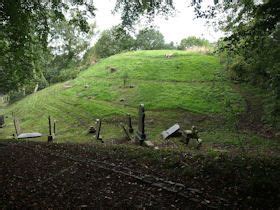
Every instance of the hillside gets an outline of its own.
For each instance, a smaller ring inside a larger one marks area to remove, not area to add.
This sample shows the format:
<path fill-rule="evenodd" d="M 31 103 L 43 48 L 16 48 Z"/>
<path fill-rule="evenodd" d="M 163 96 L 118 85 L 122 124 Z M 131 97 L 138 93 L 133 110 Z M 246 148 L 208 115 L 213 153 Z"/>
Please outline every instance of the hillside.
<path fill-rule="evenodd" d="M 26 132 L 35 131 L 47 133 L 47 116 L 50 115 L 57 120 L 57 142 L 95 142 L 94 138 L 87 134 L 88 129 L 98 118 L 103 120 L 102 133 L 105 143 L 119 143 L 124 136 L 119 124 L 126 121 L 126 114 L 130 113 L 133 117 L 133 124 L 136 129 L 137 115 L 137 108 L 140 103 L 145 103 L 146 113 L 147 132 L 148 138 L 156 144 L 162 146 L 166 143 L 160 138 L 160 132 L 177 122 L 185 129 L 189 129 L 192 125 L 196 125 L 200 131 L 206 149 L 218 148 L 222 145 L 243 145 L 246 141 L 248 147 L 252 146 L 266 150 L 276 144 L 274 141 L 266 141 L 261 137 L 249 131 L 238 133 L 235 126 L 241 113 L 245 111 L 245 100 L 223 72 L 218 60 L 215 56 L 179 51 L 139 51 L 120 54 L 102 60 L 79 75 L 76 79 L 63 83 L 57 84 L 31 95 L 16 103 L 6 108 L 3 112 L 9 116 L 7 127 L 0 130 L 0 138 L 9 138 L 14 131 L 10 113 L 14 112 L 21 122 L 21 129 Z M 180 147 L 184 145 L 176 138 L 171 146 Z M 166 58 L 165 54 L 173 53 L 172 58 Z M 37 140 L 46 141 L 46 137 Z M 126 78 L 126 84 L 124 88 L 124 78 Z"/>
<path fill-rule="evenodd" d="M 4 113 L 6 117 L 6 126 L 0 129 L 0 168 L 1 173 L 0 207 L 5 208 L 41 207 L 52 208 L 64 206 L 68 208 L 79 207 L 130 209 L 154 208 L 199 209 L 213 208 L 222 209 L 229 207 L 240 209 L 273 209 L 279 207 L 279 157 L 280 145 L 278 139 L 270 137 L 262 121 L 262 101 L 265 97 L 261 92 L 247 85 L 234 84 L 229 80 L 217 57 L 209 55 L 179 51 L 141 51 L 121 54 L 102 60 L 79 75 L 76 79 L 51 86 L 9 106 L 0 108 L 0 114 Z M 138 105 L 144 102 L 146 110 L 146 129 L 147 139 L 152 141 L 159 149 L 153 149 L 137 146 L 126 139 L 119 123 L 127 123 L 127 113 L 132 114 L 134 130 L 137 129 Z M 57 132 L 54 143 L 47 143 L 47 136 L 30 140 L 11 140 L 14 129 L 12 118 L 12 111 L 19 118 L 22 131 L 48 133 L 48 115 L 57 120 Z M 183 129 L 190 129 L 192 125 L 197 126 L 203 146 L 197 151 L 195 141 L 191 141 L 187 148 L 180 137 L 163 140 L 159 133 L 178 122 Z M 93 135 L 88 133 L 89 128 L 98 118 L 103 120 L 101 132 L 104 142 L 97 141 Z M 173 53 L 172 58 L 166 58 L 165 54 Z"/>

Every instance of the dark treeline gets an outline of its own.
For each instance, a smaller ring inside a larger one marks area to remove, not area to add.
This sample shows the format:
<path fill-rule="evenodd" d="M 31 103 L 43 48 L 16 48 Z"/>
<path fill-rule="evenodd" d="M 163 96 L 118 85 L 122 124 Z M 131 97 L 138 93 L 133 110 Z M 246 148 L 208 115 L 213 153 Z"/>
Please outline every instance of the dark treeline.
<path fill-rule="evenodd" d="M 92 48 L 87 51 L 85 58 L 86 60 L 90 55 L 98 59 L 103 58 L 123 52 L 135 50 L 148 50 L 171 49 L 177 49 L 184 50 L 193 46 L 200 46 L 211 47 L 209 41 L 204 39 L 198 38 L 193 36 L 182 39 L 178 47 L 174 42 L 166 43 L 165 40 L 164 35 L 159 31 L 151 27 L 142 29 L 137 33 L 132 35 L 120 26 L 116 26 L 111 29 L 103 31 L 100 37 Z"/>

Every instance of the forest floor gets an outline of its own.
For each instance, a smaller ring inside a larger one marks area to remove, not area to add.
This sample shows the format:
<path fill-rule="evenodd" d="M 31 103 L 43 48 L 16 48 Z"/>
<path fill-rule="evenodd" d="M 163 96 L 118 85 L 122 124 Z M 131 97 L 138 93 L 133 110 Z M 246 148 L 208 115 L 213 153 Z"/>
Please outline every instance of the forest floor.
<path fill-rule="evenodd" d="M 155 150 L 132 146 L 80 144 L 56 144 L 9 141 L 3 141 L 0 146 L 0 208 L 18 208 L 29 207 L 54 208 L 93 207 L 103 209 L 113 208 L 130 209 L 140 209 L 151 208 L 165 209 L 178 208 L 182 209 L 205 208 L 258 208 L 262 209 L 279 208 L 280 189 L 279 180 L 280 174 L 279 170 L 280 164 L 279 157 L 254 157 L 246 155 L 238 156 L 225 154 L 207 155 L 197 152 L 183 152 L 168 150 Z M 180 183 L 184 186 L 183 190 L 164 189 L 164 185 L 152 180 L 162 180 Z M 157 177 L 149 181 L 145 181 L 144 177 Z"/>

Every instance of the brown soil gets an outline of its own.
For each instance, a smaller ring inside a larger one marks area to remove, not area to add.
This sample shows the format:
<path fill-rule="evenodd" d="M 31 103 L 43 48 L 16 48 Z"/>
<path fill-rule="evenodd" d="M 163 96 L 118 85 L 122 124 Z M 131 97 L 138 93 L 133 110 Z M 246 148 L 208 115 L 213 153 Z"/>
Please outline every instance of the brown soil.
<path fill-rule="evenodd" d="M 1 150 L 1 169 L 0 180 L 1 188 L 0 193 L 1 197 L 0 206 L 8 209 L 15 208 L 24 208 L 28 207 L 37 208 L 53 208 L 94 207 L 102 209 L 118 208 L 121 209 L 141 209 L 153 206 L 156 208 L 182 208 L 194 206 L 193 202 L 178 197 L 174 194 L 163 191 L 159 189 L 140 182 L 134 179 L 89 165 L 63 159 L 58 159 L 51 155 L 34 153 L 33 151 L 10 145 Z"/>
<path fill-rule="evenodd" d="M 230 159 L 226 161 L 223 157 L 214 160 L 214 166 L 209 159 L 196 158 L 190 154 L 181 154 L 178 160 L 176 154 L 165 154 L 161 160 L 153 163 L 145 156 L 152 153 L 139 153 L 142 159 L 131 159 L 126 152 L 117 151 L 113 148 L 107 147 L 103 149 L 92 145 L 59 144 L 29 143 L 8 143 L 0 145 L 0 207 L 9 209 L 14 208 L 59 208 L 80 208 L 84 207 L 104 209 L 144 209 L 148 208 L 163 209 L 177 209 L 224 208 L 228 207 L 235 208 L 260 208 L 265 207 L 269 208 L 278 206 L 277 199 L 279 195 L 279 189 L 275 180 L 277 176 L 274 171 L 279 167 L 279 163 L 271 160 L 267 163 L 252 165 L 248 161 L 236 162 Z M 188 198 L 179 195 L 140 181 L 130 176 L 101 168 L 97 165 L 79 161 L 87 159 L 105 162 L 145 174 L 151 175 L 181 183 L 198 193 L 190 194 Z M 261 164 L 261 170 L 267 169 L 266 176 L 269 182 L 252 182 L 249 177 L 258 175 L 259 169 L 255 169 Z M 67 154 L 77 157 L 76 159 L 64 158 L 60 155 L 67 157 Z M 134 152 L 143 151 L 148 151 L 137 147 Z M 251 186 L 251 182 L 256 184 Z"/>

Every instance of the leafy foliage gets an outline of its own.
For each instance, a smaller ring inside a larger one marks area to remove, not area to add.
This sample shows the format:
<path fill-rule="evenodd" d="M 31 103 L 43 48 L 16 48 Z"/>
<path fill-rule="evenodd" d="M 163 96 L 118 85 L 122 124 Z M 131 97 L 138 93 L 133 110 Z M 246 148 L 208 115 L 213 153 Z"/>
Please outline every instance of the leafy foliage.
<path fill-rule="evenodd" d="M 210 44 L 208 40 L 195 37 L 196 36 L 190 36 L 190 37 L 182 39 L 178 48 L 183 50 L 184 49 L 195 46 L 203 47 L 202 46 L 208 47 Z"/>
<path fill-rule="evenodd" d="M 173 1 L 171 0 L 158 0 L 156 1 L 152 0 L 117 0 L 115 8 L 115 11 L 121 13 L 122 25 L 128 27 L 132 27 L 135 22 L 141 18 L 139 17 L 147 17 L 151 20 L 155 15 L 165 14 L 164 15 L 170 14 L 173 10 L 174 11 Z"/>
<path fill-rule="evenodd" d="M 163 49 L 165 48 L 165 44 L 164 37 L 159 31 L 151 28 L 146 28 L 144 29 L 139 31 L 136 38 L 136 43 L 137 49 L 146 50 L 150 50 Z"/>
<path fill-rule="evenodd" d="M 53 35 L 51 42 L 53 45 L 50 44 L 49 47 L 51 50 L 50 57 L 48 60 L 48 65 L 44 69 L 44 74 L 47 80 L 51 83 L 59 82 L 64 81 L 75 78 L 79 72 L 79 70 L 81 63 L 82 55 L 87 49 L 89 45 L 91 39 L 94 34 L 95 30 L 95 24 L 89 25 L 89 31 L 86 33 L 81 30 L 81 29 L 74 26 L 67 21 L 60 21 L 55 23 L 54 23 L 51 29 L 51 32 Z"/>
<path fill-rule="evenodd" d="M 92 50 L 93 50 L 95 57 L 99 58 L 103 58 L 120 53 L 121 52 L 129 51 L 138 49 L 143 50 L 148 50 L 163 49 L 175 47 L 171 44 L 167 46 L 164 41 L 164 36 L 160 32 L 156 30 L 151 28 L 147 28 L 140 30 L 135 39 L 124 29 L 120 26 L 116 26 L 111 29 L 102 32 L 101 36 L 95 45 Z"/>
<path fill-rule="evenodd" d="M 102 32 L 101 36 L 97 42 L 94 47 L 94 51 L 96 56 L 101 58 L 108 57 L 112 55 L 117 54 L 123 51 L 128 51 L 133 49 L 134 47 L 134 41 L 133 37 L 129 35 L 126 31 L 119 26 L 116 26 L 109 30 L 104 30 L 106 31 Z"/>
<path fill-rule="evenodd" d="M 231 71 L 232 78 L 244 81 L 248 81 L 255 85 L 267 90 L 271 96 L 272 100 L 265 105 L 266 109 L 267 118 L 271 118 L 270 115 L 275 120 L 268 120 L 275 126 L 280 126 L 280 122 L 276 120 L 280 114 L 280 62 L 279 58 L 280 50 L 280 29 L 279 25 L 280 19 L 280 2 L 276 0 L 270 0 L 263 3 L 257 4 L 252 0 L 243 0 L 236 4 L 229 5 L 223 9 L 226 11 L 232 11 L 228 16 L 227 20 L 223 23 L 223 28 L 228 34 L 219 45 L 220 53 L 226 58 L 227 68 Z"/>
<path fill-rule="evenodd" d="M 0 47 L 1 51 L 0 64 L 0 92 L 7 92 L 11 90 L 17 90 L 36 76 L 35 75 L 41 72 L 41 64 L 44 63 L 44 52 L 47 48 L 48 40 L 50 33 L 50 25 L 54 22 L 61 20 L 65 20 L 65 12 L 71 10 L 72 14 L 70 21 L 73 25 L 79 26 L 82 30 L 87 32 L 89 29 L 86 23 L 86 15 L 94 15 L 95 8 L 92 6 L 77 0 L 71 1 L 71 5 L 66 5 L 60 0 L 43 1 L 17 0 L 13 1 L 5 0 L 0 3 L 1 24 L 0 35 Z M 81 7 L 81 5 L 85 5 L 85 7 Z"/>
<path fill-rule="evenodd" d="M 81 29 L 74 26 L 74 25 L 67 21 L 60 21 L 54 23 L 51 29 L 52 38 L 50 42 L 51 50 L 52 48 L 52 53 L 56 55 L 64 55 L 64 64 L 65 64 L 69 63 L 72 59 L 76 61 L 80 59 L 80 53 L 86 50 L 89 44 L 90 40 L 94 34 L 95 24 L 91 25 L 89 25 L 89 28 L 87 32 L 82 31 Z M 51 44 L 54 43 L 54 45 Z"/>

